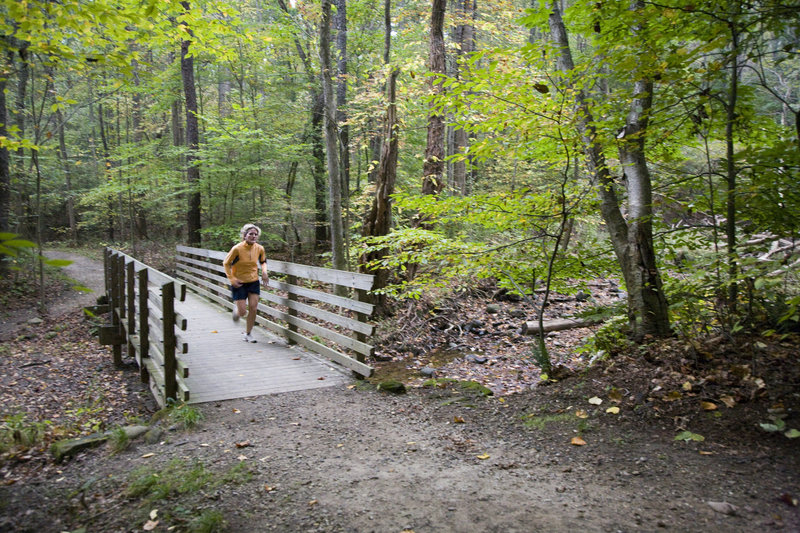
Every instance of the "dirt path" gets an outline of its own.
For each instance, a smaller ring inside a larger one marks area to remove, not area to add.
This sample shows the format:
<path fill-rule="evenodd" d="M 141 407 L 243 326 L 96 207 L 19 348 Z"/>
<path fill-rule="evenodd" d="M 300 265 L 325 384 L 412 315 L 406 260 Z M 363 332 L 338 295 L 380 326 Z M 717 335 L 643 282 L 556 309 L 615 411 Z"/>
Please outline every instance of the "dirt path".
<path fill-rule="evenodd" d="M 57 317 L 78 308 L 95 304 L 98 296 L 104 292 L 103 263 L 76 253 L 61 251 L 45 251 L 44 255 L 51 259 L 67 259 L 73 263 L 61 269 L 62 273 L 90 291 L 82 291 L 70 289 L 63 292 L 47 304 L 47 316 Z M 37 309 L 32 304 L 3 314 L 0 318 L 0 340 L 7 340 L 13 337 L 16 332 L 31 320 L 39 316 Z"/>
<path fill-rule="evenodd" d="M 763 403 L 741 404 L 717 414 L 698 412 L 679 420 L 662 414 L 657 405 L 633 396 L 618 398 L 609 391 L 609 381 L 623 378 L 612 373 L 578 375 L 553 385 L 502 398 L 486 397 L 455 385 L 413 389 L 403 395 L 387 395 L 362 384 L 199 405 L 204 418 L 197 430 L 168 429 L 151 443 L 138 439 L 129 449 L 114 455 L 107 447 L 87 452 L 64 465 L 42 464 L 18 480 L 13 467 L 0 473 L 16 483 L 0 485 L 0 531 L 57 532 L 85 527 L 87 531 L 141 531 L 145 525 L 153 531 L 186 530 L 191 519 L 217 511 L 228 531 L 333 532 L 374 532 L 687 531 L 691 532 L 800 531 L 800 517 L 796 501 L 800 491 L 800 439 L 789 440 L 779 433 L 760 433 L 757 423 L 764 417 Z M 219 479 L 231 472 L 247 473 L 235 479 L 167 492 L 163 498 L 148 500 L 132 491 L 133 479 L 149 471 L 154 484 L 166 484 L 170 477 L 189 478 L 179 467 L 209 470 Z M 681 427 L 705 440 L 674 440 Z M 92 270 L 83 265 L 74 277 Z M 618 406 L 620 413 L 607 412 L 609 406 Z M 787 423 L 797 425 L 794 411 Z M 585 445 L 570 443 L 579 436 Z"/>

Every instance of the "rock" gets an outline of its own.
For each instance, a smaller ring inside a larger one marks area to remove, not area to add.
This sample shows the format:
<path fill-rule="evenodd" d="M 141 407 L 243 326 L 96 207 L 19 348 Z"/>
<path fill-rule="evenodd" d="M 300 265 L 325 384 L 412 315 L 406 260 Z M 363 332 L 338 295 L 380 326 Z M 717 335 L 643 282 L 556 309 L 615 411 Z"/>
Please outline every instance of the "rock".
<path fill-rule="evenodd" d="M 133 440 L 145 434 L 149 430 L 149 426 L 137 425 L 127 426 L 123 428 L 123 430 L 129 439 Z"/>
<path fill-rule="evenodd" d="M 486 312 L 490 314 L 496 314 L 500 312 L 502 307 L 496 304 L 488 304 L 486 307 Z"/>
<path fill-rule="evenodd" d="M 427 366 L 420 369 L 420 373 L 421 373 L 426 376 L 431 377 L 435 377 L 436 375 L 436 369 Z"/>
<path fill-rule="evenodd" d="M 584 293 L 583 291 L 579 291 L 576 295 L 575 297 L 576 301 L 580 302 L 584 302 L 588 300 L 591 296 L 591 294 Z"/>
<path fill-rule="evenodd" d="M 467 354 L 464 359 L 468 362 L 478 364 L 484 364 L 487 362 L 487 358 L 478 354 Z"/>
<path fill-rule="evenodd" d="M 27 322 L 27 324 L 35 326 L 41 325 L 43 322 L 42 318 L 35 317 L 30 319 Z"/>
<path fill-rule="evenodd" d="M 161 441 L 164 434 L 164 430 L 158 427 L 153 427 L 148 430 L 144 435 L 144 439 L 147 444 L 153 444 L 157 443 Z"/>
<path fill-rule="evenodd" d="M 523 318 L 526 316 L 526 312 L 523 310 L 518 308 L 514 308 L 509 311 L 509 315 L 512 317 L 517 318 Z"/>
<path fill-rule="evenodd" d="M 378 390 L 390 393 L 397 394 L 403 394 L 406 392 L 406 388 L 404 384 L 396 380 L 388 380 L 380 383 L 377 387 Z"/>
<path fill-rule="evenodd" d="M 60 462 L 75 455 L 81 451 L 99 446 L 108 440 L 109 435 L 105 433 L 95 433 L 88 436 L 77 438 L 58 441 L 52 444 L 50 450 L 54 457 L 56 462 Z"/>
<path fill-rule="evenodd" d="M 716 512 L 730 516 L 735 515 L 737 511 L 737 507 L 727 502 L 722 502 L 708 501 L 707 504 Z"/>

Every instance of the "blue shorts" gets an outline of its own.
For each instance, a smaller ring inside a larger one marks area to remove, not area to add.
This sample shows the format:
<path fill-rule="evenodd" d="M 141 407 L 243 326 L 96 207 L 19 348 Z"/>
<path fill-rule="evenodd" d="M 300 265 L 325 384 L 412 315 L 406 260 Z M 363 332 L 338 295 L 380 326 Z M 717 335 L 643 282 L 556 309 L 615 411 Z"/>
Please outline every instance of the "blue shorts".
<path fill-rule="evenodd" d="M 231 293 L 233 301 L 242 300 L 248 300 L 248 294 L 260 294 L 260 281 L 253 281 L 255 282 L 244 283 L 237 288 L 234 288 L 231 284 Z"/>

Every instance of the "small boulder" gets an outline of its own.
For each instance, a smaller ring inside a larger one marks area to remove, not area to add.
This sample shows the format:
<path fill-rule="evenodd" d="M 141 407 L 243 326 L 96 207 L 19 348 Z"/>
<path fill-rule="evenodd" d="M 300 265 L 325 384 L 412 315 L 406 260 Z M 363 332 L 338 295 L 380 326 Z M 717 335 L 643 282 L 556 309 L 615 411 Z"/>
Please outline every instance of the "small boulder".
<path fill-rule="evenodd" d="M 377 390 L 389 393 L 398 394 L 404 394 L 406 391 L 406 387 L 402 382 L 395 380 L 388 380 L 383 382 L 382 382 L 377 386 Z"/>

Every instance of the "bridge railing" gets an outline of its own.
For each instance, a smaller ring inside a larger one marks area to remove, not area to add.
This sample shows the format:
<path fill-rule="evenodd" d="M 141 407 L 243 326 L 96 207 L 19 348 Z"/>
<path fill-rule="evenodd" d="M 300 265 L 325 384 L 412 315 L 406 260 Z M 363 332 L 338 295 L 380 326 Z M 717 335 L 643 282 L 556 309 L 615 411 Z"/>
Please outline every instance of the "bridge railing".
<path fill-rule="evenodd" d="M 285 337 L 291 343 L 299 344 L 364 376 L 371 376 L 373 369 L 364 362 L 375 350 L 369 342 L 375 327 L 367 321 L 375 307 L 367 301 L 367 293 L 373 286 L 374 276 L 370 275 L 310 266 L 268 259 L 267 266 L 270 277 L 267 290 L 262 290 L 256 319 L 259 324 Z M 227 254 L 221 251 L 177 246 L 177 277 L 187 282 L 192 290 L 228 308 L 233 309 L 229 285 L 222 263 Z M 344 287 L 349 297 L 336 294 L 335 286 Z"/>
<path fill-rule="evenodd" d="M 184 381 L 189 375 L 189 368 L 179 355 L 188 353 L 188 341 L 180 334 L 187 329 L 187 319 L 174 309 L 176 300 L 183 301 L 186 295 L 186 284 L 146 265 L 119 251 L 105 247 L 104 260 L 106 289 L 111 315 L 111 325 L 100 329 L 100 343 L 112 345 L 114 361 L 117 366 L 122 365 L 122 345 L 127 346 L 127 353 L 135 359 L 139 367 L 142 382 L 147 383 L 162 406 L 168 399 L 189 401 L 189 390 Z"/>

